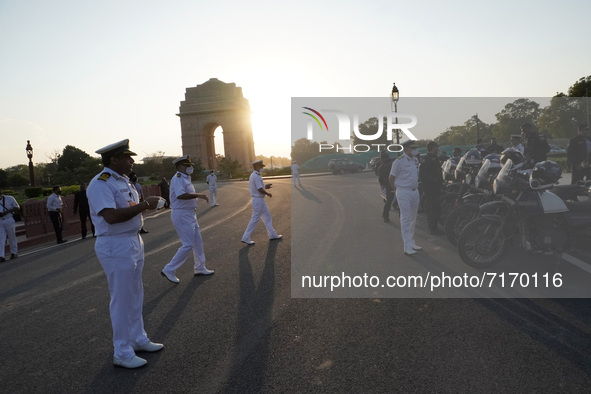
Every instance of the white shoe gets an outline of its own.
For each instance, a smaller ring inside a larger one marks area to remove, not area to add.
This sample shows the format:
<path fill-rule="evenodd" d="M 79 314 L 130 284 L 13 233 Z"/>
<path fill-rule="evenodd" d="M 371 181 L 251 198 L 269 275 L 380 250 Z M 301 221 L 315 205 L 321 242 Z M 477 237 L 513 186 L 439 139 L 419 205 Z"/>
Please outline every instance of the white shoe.
<path fill-rule="evenodd" d="M 275 240 L 279 240 L 283 238 L 283 235 L 278 235 L 269 239 L 272 241 Z"/>
<path fill-rule="evenodd" d="M 121 360 L 114 357 L 113 360 L 113 365 L 118 366 L 131 369 L 141 367 L 147 364 L 146 360 L 137 356 L 133 356 L 131 359 L 127 360 Z"/>
<path fill-rule="evenodd" d="M 405 250 L 404 253 L 405 254 L 411 256 L 415 254 L 416 254 L 418 253 L 414 250 L 410 250 L 410 251 Z"/>
<path fill-rule="evenodd" d="M 161 275 L 163 276 L 171 282 L 177 284 L 181 281 L 173 274 L 168 273 L 164 271 L 161 271 Z"/>
<path fill-rule="evenodd" d="M 209 270 L 206 268 L 202 268 L 200 269 L 194 269 L 194 276 L 201 275 L 210 275 L 214 274 L 214 270 Z"/>
<path fill-rule="evenodd" d="M 241 242 L 246 244 L 250 246 L 254 245 L 256 243 L 253 241 L 249 241 L 241 240 Z"/>
<path fill-rule="evenodd" d="M 164 347 L 164 345 L 159 343 L 154 343 L 150 341 L 149 341 L 144 344 L 136 347 L 134 347 L 134 351 L 154 352 L 162 350 Z"/>
<path fill-rule="evenodd" d="M 412 249 L 418 251 L 423 249 L 424 248 L 415 244 L 413 244 Z"/>

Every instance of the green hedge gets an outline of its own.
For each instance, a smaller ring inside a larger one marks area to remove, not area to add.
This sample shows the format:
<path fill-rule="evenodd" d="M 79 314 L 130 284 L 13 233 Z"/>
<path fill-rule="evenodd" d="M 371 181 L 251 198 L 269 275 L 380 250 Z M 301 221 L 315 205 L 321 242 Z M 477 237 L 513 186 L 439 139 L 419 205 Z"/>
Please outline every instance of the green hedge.
<path fill-rule="evenodd" d="M 39 187 L 29 187 L 31 188 L 27 188 L 24 190 L 24 194 L 29 198 L 35 198 L 40 197 L 43 193 L 43 188 Z"/>

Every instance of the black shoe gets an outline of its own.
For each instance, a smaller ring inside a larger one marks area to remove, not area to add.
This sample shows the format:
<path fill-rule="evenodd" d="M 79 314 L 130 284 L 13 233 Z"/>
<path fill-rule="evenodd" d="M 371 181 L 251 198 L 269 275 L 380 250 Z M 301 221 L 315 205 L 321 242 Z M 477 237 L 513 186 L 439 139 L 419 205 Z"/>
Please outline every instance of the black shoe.
<path fill-rule="evenodd" d="M 6 262 L 6 259 L 4 257 L 0 257 L 0 263 Z"/>
<path fill-rule="evenodd" d="M 145 234 L 150 232 L 146 230 L 145 230 L 142 228 L 140 231 L 141 234 Z"/>
<path fill-rule="evenodd" d="M 386 223 L 390 222 L 389 218 L 385 217 L 383 219 L 385 223 Z"/>
<path fill-rule="evenodd" d="M 432 235 L 442 235 L 444 234 L 441 230 L 437 229 L 432 229 L 434 230 L 429 230 L 429 234 Z"/>
<path fill-rule="evenodd" d="M 12 252 L 10 259 L 13 260 L 11 259 L 16 259 L 18 257 L 17 254 L 13 253 Z"/>
<path fill-rule="evenodd" d="M 68 241 L 66 240 L 62 240 L 57 242 L 58 244 L 62 244 Z"/>

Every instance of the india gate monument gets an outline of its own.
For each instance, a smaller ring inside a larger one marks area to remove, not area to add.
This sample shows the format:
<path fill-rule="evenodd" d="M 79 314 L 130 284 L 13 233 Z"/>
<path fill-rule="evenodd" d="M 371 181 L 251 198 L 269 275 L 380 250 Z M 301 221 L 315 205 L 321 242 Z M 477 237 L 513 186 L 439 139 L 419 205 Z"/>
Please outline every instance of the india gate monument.
<path fill-rule="evenodd" d="M 255 158 L 250 106 L 248 100 L 243 97 L 242 89 L 234 83 L 226 83 L 212 77 L 206 83 L 185 89 L 185 100 L 181 102 L 178 115 L 180 117 L 183 155 L 189 154 L 192 160 L 201 159 L 202 165 L 206 169 L 218 169 L 215 156 L 214 132 L 218 126 L 222 126 L 224 153 L 226 157 L 237 160 L 241 167 L 245 170 L 251 168 L 250 164 Z"/>

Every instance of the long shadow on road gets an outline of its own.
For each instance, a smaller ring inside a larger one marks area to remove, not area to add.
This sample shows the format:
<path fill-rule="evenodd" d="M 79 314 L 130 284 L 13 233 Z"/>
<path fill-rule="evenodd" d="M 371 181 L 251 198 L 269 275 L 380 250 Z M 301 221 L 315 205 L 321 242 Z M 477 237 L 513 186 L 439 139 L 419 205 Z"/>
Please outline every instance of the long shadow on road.
<path fill-rule="evenodd" d="M 278 245 L 281 241 L 275 241 L 269 243 L 262 274 L 257 283 L 249 257 L 251 247 L 247 246 L 240 250 L 239 254 L 240 286 L 240 304 L 238 310 L 237 333 L 233 364 L 223 392 L 232 393 L 260 392 L 262 386 L 269 355 L 269 331 L 272 321 L 272 309 L 274 301 L 275 273 L 275 258 Z"/>

